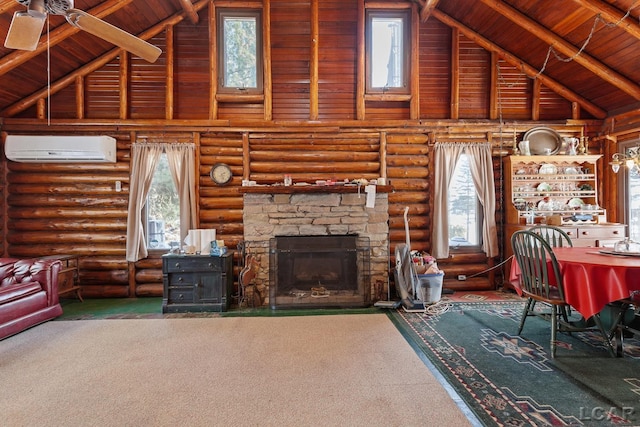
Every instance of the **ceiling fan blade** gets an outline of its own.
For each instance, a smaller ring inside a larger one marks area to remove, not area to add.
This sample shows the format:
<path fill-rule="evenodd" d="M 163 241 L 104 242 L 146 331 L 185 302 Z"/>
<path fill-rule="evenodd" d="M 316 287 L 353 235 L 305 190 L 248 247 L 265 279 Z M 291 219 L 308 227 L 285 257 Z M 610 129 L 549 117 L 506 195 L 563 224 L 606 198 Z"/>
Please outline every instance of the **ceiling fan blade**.
<path fill-rule="evenodd" d="M 33 11 L 24 12 L 16 11 L 10 25 L 4 45 L 6 48 L 32 51 L 36 49 L 45 23 L 46 15 Z"/>
<path fill-rule="evenodd" d="M 155 62 L 162 52 L 159 48 L 117 27 L 78 9 L 69 9 L 65 17 L 70 24 L 126 50 L 134 54 L 151 63 Z"/>

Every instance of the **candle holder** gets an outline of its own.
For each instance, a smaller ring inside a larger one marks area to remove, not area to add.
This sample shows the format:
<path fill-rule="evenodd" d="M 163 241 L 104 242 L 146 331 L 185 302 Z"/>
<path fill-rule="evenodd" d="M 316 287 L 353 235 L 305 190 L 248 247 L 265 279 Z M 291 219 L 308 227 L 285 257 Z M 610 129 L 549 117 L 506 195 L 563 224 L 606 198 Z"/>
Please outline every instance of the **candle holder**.
<path fill-rule="evenodd" d="M 582 155 L 586 155 L 587 153 L 586 138 L 583 136 L 581 136 L 580 141 L 578 147 L 578 154 Z"/>
<path fill-rule="evenodd" d="M 513 141 L 513 145 L 512 150 L 513 155 L 519 155 L 519 150 L 517 140 L 516 132 L 514 131 Z"/>

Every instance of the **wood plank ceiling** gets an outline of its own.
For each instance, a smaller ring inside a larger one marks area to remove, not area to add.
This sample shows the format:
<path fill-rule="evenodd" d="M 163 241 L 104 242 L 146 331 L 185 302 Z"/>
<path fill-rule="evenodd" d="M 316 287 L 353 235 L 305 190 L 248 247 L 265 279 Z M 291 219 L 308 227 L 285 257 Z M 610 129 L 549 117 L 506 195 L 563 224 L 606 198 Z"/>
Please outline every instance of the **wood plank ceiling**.
<path fill-rule="evenodd" d="M 569 0 L 540 2 L 535 0 L 413 0 L 421 6 L 421 20 L 436 19 L 457 30 L 503 57 L 517 58 L 523 71 L 532 76 L 538 75 L 576 94 L 609 115 L 617 114 L 640 107 L 640 0 Z M 60 16 L 50 16 L 38 48 L 34 52 L 14 51 L 0 46 L 0 112 L 46 87 L 48 81 L 56 81 L 114 49 L 113 45 L 72 27 Z M 175 25 L 179 16 L 194 23 L 198 18 L 195 7 L 203 0 L 76 0 L 75 8 L 84 10 L 144 39 L 150 40 L 167 26 Z M 14 12 L 26 9 L 15 0 L 0 0 L 0 38 L 4 41 Z M 48 39 L 46 33 L 47 25 L 51 28 Z"/>

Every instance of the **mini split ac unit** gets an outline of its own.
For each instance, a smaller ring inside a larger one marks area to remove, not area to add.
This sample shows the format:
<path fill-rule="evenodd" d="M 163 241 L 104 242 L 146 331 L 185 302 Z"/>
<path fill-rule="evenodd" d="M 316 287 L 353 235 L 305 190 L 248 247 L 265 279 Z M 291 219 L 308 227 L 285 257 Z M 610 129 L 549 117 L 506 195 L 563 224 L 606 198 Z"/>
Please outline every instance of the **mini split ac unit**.
<path fill-rule="evenodd" d="M 116 140 L 108 136 L 62 136 L 24 135 L 8 135 L 5 140 L 5 154 L 8 159 L 17 162 L 59 162 L 68 163 L 72 162 L 101 163 L 116 162 Z"/>

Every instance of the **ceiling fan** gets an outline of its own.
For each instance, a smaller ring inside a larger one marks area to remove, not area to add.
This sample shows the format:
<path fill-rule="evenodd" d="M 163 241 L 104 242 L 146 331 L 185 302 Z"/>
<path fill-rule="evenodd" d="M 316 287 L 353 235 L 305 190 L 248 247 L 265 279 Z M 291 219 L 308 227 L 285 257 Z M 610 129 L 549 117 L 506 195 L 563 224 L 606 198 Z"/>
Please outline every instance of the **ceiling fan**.
<path fill-rule="evenodd" d="M 15 0 L 21 4 L 27 6 L 27 10 L 15 12 L 4 44 L 6 48 L 32 51 L 36 48 L 43 29 L 47 14 L 59 15 L 64 16 L 71 25 L 85 31 L 124 49 L 152 63 L 157 59 L 162 52 L 159 48 L 127 32 L 81 10 L 74 9 L 74 0 Z"/>

